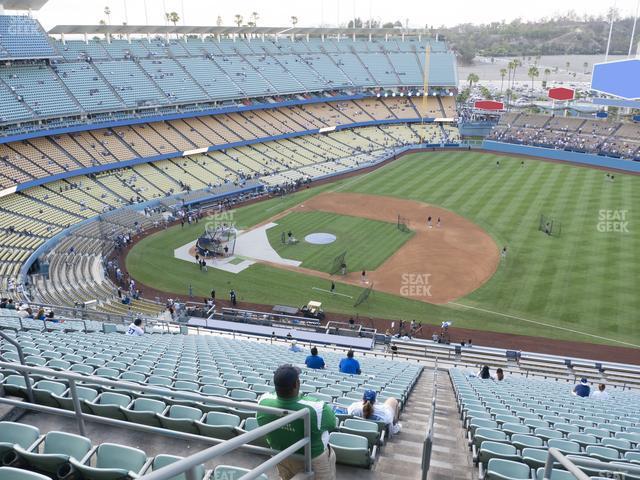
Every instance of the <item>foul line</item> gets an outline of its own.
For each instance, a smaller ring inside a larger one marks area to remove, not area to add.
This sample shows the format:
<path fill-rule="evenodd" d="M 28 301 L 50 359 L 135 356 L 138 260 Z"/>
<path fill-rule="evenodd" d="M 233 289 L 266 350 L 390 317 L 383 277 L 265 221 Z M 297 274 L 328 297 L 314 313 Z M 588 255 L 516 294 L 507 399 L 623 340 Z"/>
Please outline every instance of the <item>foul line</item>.
<path fill-rule="evenodd" d="M 315 290 L 332 294 L 333 295 L 337 295 L 353 299 L 353 297 L 349 295 L 343 294 L 336 292 L 320 288 L 316 287 L 312 287 L 312 290 Z"/>
<path fill-rule="evenodd" d="M 481 308 L 454 302 L 449 302 L 449 305 L 453 305 L 480 311 L 491 314 L 497 315 L 522 321 L 557 329 L 577 334 L 594 338 L 637 348 L 640 348 L 640 345 L 635 344 L 609 338 L 584 332 L 560 326 L 532 320 L 517 316 L 493 311 Z"/>
<path fill-rule="evenodd" d="M 335 188 L 328 190 L 328 192 L 336 192 L 344 188 L 348 185 L 362 180 L 371 174 L 377 172 L 386 168 L 393 164 L 395 162 L 388 162 L 388 163 L 372 170 L 364 174 L 360 175 L 356 175 L 349 179 L 348 179 L 343 183 L 336 186 Z M 387 157 L 379 163 L 387 161 L 395 155 L 395 154 Z"/>

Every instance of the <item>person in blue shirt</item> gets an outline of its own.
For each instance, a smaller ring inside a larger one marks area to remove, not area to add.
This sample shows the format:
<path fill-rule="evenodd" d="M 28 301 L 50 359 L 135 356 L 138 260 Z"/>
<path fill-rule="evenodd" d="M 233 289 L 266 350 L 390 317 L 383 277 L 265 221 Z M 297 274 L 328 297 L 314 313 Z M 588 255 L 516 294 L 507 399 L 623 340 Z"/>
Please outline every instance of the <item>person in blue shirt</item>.
<path fill-rule="evenodd" d="M 357 375 L 361 374 L 360 363 L 352 357 L 354 357 L 354 352 L 350 349 L 347 354 L 347 358 L 342 359 L 339 365 L 339 369 L 341 373 L 349 374 L 353 375 L 357 374 Z"/>
<path fill-rule="evenodd" d="M 325 363 L 322 357 L 318 355 L 318 351 L 316 347 L 311 347 L 311 355 L 307 356 L 305 361 L 305 365 L 309 368 L 314 369 L 325 369 Z"/>
<path fill-rule="evenodd" d="M 587 378 L 582 378 L 580 383 L 575 386 L 572 393 L 577 396 L 587 398 L 585 397 L 589 397 L 590 393 L 590 388 L 588 384 Z"/>

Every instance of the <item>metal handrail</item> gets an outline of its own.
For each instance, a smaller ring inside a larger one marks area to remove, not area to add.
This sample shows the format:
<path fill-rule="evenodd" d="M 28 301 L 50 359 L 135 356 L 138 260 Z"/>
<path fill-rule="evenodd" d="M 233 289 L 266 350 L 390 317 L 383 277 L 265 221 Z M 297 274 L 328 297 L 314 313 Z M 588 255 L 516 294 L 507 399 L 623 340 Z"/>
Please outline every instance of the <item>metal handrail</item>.
<path fill-rule="evenodd" d="M 434 368 L 434 374 L 432 390 L 431 412 L 425 437 L 423 443 L 423 447 L 421 467 L 422 470 L 421 475 L 421 480 L 426 480 L 427 478 L 430 465 L 433 441 L 437 396 L 437 387 L 438 365 L 437 357 Z"/>
<path fill-rule="evenodd" d="M 626 465 L 621 463 L 614 464 L 609 462 L 604 462 L 594 459 L 586 457 L 573 457 L 570 459 L 559 451 L 557 448 L 549 448 L 547 458 L 544 469 L 544 480 L 550 480 L 555 461 L 562 466 L 578 480 L 589 480 L 590 477 L 579 468 L 580 466 L 585 467 L 591 467 L 602 471 L 617 472 L 621 472 L 635 474 L 640 474 L 640 466 L 629 464 Z"/>
<path fill-rule="evenodd" d="M 196 480 L 196 469 L 199 465 L 239 447 L 248 447 L 246 444 L 298 419 L 302 418 L 304 427 L 304 438 L 278 453 L 269 460 L 242 477 L 242 480 L 252 480 L 287 458 L 295 454 L 300 448 L 304 448 L 304 476 L 310 477 L 312 473 L 311 458 L 311 427 L 309 410 L 305 408 L 294 412 L 278 408 L 262 406 L 256 403 L 237 401 L 223 398 L 148 386 L 127 381 L 116 381 L 94 376 L 6 362 L 0 362 L 0 367 L 20 372 L 27 377 L 27 385 L 30 385 L 29 374 L 34 374 L 69 380 L 69 392 L 74 405 L 74 412 L 62 409 L 34 404 L 0 397 L 0 402 L 33 410 L 68 416 L 75 415 L 80 433 L 85 436 L 84 418 L 115 426 L 123 426 L 156 433 L 164 433 L 162 429 L 132 423 L 83 413 L 76 389 L 76 382 L 82 382 L 117 388 L 125 388 L 135 391 L 169 396 L 180 399 L 205 402 L 213 402 L 218 405 L 246 409 L 282 417 L 256 429 L 224 442 L 144 476 L 152 480 L 166 480 L 185 472 L 187 480 Z M 193 438 L 200 440 L 199 436 L 180 432 L 171 432 L 172 436 Z M 273 451 L 260 447 L 261 451 Z"/>
<path fill-rule="evenodd" d="M 302 417 L 305 424 L 305 434 L 310 430 L 310 417 L 307 409 L 302 409 L 291 413 L 268 424 L 197 453 L 141 477 L 147 480 L 167 480 L 184 473 L 193 473 L 195 478 L 195 469 L 202 464 L 210 461 L 216 457 L 223 455 L 245 444 L 255 440 L 272 431 Z M 250 480 L 256 478 L 288 457 L 301 448 L 310 451 L 310 437 L 306 434 L 305 437 L 275 455 L 270 459 L 243 476 L 239 480 Z M 305 467 L 305 473 L 310 474 L 311 470 Z M 189 474 L 186 479 L 189 480 Z"/>
<path fill-rule="evenodd" d="M 583 472 L 571 461 L 556 448 L 548 448 L 548 454 L 544 469 L 544 480 L 549 480 L 551 477 L 555 460 L 561 465 L 578 480 L 589 480 L 589 476 Z"/>
<path fill-rule="evenodd" d="M 21 366 L 26 366 L 24 353 L 21 345 L 14 339 L 9 336 L 0 329 L 0 337 L 7 341 L 16 348 L 18 355 Z M 30 402 L 34 402 L 31 380 L 27 372 L 22 372 L 22 375 L 24 378 L 27 391 L 27 396 Z M 4 362 L 4 358 L 0 355 L 0 359 Z M 6 363 L 12 365 L 14 364 Z"/>

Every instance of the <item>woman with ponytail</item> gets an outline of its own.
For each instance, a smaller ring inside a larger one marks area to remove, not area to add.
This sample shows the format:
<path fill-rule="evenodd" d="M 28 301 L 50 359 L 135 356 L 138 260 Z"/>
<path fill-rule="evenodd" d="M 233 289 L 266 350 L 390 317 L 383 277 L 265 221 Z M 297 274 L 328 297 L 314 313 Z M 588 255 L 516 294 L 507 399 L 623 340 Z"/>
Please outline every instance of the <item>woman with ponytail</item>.
<path fill-rule="evenodd" d="M 369 420 L 382 422 L 386 423 L 392 435 L 399 433 L 401 429 L 401 425 L 398 421 L 399 417 L 399 403 L 397 399 L 393 398 L 389 398 L 382 404 L 376 404 L 376 392 L 372 390 L 366 390 L 363 395 L 363 400 L 360 402 L 356 402 L 348 407 L 348 414 Z"/>

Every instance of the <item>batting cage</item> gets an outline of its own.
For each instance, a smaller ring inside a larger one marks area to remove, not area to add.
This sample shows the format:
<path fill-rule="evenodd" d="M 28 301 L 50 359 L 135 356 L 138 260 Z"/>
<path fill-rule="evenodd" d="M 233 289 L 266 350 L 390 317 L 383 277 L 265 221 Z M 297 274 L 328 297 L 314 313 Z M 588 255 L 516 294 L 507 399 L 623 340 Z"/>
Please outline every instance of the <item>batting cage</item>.
<path fill-rule="evenodd" d="M 357 307 L 368 300 L 372 292 L 373 288 L 373 283 L 371 283 L 368 288 L 362 291 L 358 298 L 356 300 L 353 307 Z"/>
<path fill-rule="evenodd" d="M 347 271 L 347 267 L 346 260 L 347 251 L 344 251 L 333 259 L 333 263 L 329 271 L 330 274 L 333 275 L 337 274 L 346 275 Z"/>
<path fill-rule="evenodd" d="M 544 233 L 549 236 L 560 237 L 562 232 L 562 223 L 556 219 L 541 213 L 540 217 L 539 226 L 538 230 Z"/>

